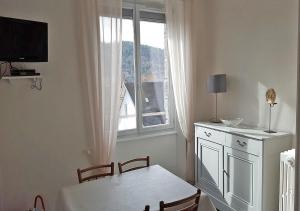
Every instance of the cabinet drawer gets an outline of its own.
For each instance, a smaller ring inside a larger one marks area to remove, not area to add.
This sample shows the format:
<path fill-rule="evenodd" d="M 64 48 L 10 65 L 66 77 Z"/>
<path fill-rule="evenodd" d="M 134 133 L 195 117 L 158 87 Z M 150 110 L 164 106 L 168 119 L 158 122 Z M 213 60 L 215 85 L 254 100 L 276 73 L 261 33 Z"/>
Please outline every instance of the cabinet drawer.
<path fill-rule="evenodd" d="M 196 127 L 196 137 L 207 140 L 213 142 L 223 145 L 225 144 L 225 133 L 223 132 L 218 131 L 211 129 L 210 129 L 203 127 Z"/>
<path fill-rule="evenodd" d="M 261 154 L 262 156 L 262 141 L 255 140 L 235 135 L 227 134 L 226 133 L 226 138 L 225 145 L 232 148 L 249 153 L 260 156 Z"/>

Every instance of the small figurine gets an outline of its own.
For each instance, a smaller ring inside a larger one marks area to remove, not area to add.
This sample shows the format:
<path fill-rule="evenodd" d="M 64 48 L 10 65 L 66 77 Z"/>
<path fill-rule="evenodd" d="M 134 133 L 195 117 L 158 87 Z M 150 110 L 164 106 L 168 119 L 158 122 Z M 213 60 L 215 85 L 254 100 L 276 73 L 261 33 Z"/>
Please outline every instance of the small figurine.
<path fill-rule="evenodd" d="M 268 89 L 266 93 L 266 101 L 269 105 L 269 126 L 268 130 L 267 130 L 264 132 L 271 133 L 275 133 L 277 132 L 270 129 L 271 127 L 271 114 L 272 108 L 278 103 L 274 102 L 276 101 L 276 93 L 274 89 L 272 88 L 270 89 Z"/>

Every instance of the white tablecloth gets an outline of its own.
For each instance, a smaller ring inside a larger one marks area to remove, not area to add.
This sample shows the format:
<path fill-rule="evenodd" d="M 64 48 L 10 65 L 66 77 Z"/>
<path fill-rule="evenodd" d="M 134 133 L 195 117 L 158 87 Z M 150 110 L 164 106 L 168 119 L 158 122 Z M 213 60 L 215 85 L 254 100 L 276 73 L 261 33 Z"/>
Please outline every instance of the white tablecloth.
<path fill-rule="evenodd" d="M 175 201 L 187 197 L 196 193 L 197 189 L 193 186 L 158 165 L 154 165 L 149 167 L 125 173 L 121 175 L 115 175 L 111 177 L 107 177 L 92 181 L 63 188 L 60 193 L 56 209 L 58 211 L 140 211 L 144 210 L 145 205 L 150 205 L 150 210 L 159 210 L 159 202 L 162 200 L 166 202 Z M 202 193 L 201 195 L 199 211 L 216 211 L 206 194 Z"/>

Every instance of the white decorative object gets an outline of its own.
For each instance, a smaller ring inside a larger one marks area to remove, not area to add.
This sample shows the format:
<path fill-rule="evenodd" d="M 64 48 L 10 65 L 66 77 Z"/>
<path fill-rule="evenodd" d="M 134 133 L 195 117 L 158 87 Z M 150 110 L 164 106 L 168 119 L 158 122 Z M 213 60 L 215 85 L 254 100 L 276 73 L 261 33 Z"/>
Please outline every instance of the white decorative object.
<path fill-rule="evenodd" d="M 279 179 L 280 171 L 279 167 L 280 153 L 291 148 L 291 144 L 292 136 L 286 133 L 280 132 L 269 134 L 260 129 L 247 127 L 230 127 L 208 123 L 195 123 L 195 130 L 195 166 L 196 170 L 195 174 L 196 182 L 196 186 L 208 194 L 217 209 L 224 211 L 273 211 L 278 210 L 279 200 L 278 196 L 279 190 Z"/>
<path fill-rule="evenodd" d="M 243 118 L 237 118 L 235 119 L 228 120 L 222 119 L 221 118 L 221 122 L 227 126 L 238 126 L 243 120 Z"/>

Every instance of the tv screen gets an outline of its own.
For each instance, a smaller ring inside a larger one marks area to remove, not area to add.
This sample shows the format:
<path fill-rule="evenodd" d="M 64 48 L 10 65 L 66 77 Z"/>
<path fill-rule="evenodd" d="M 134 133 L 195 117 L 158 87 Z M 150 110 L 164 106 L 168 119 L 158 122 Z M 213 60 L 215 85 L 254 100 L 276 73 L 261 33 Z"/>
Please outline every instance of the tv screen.
<path fill-rule="evenodd" d="M 0 17 L 0 61 L 15 62 L 48 62 L 48 25 L 47 23 L 32 21 L 10 18 L 4 17 Z"/>

